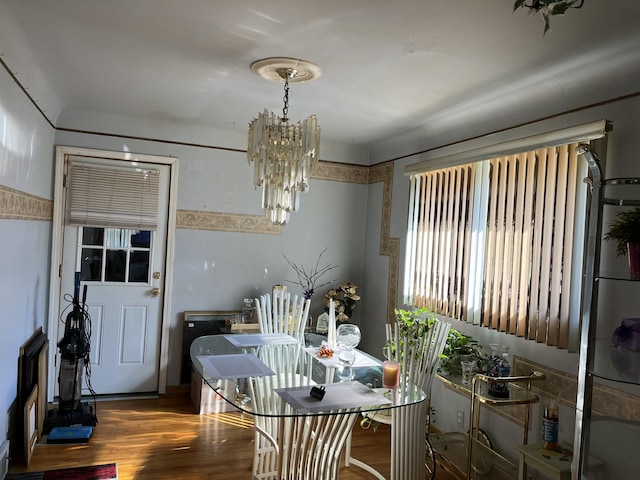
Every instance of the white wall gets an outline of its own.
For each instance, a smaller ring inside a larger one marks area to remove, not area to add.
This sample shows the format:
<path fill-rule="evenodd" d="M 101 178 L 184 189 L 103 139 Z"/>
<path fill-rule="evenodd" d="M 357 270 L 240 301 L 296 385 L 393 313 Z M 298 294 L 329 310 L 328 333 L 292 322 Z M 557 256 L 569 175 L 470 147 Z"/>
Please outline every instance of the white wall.
<path fill-rule="evenodd" d="M 17 395 L 19 347 L 40 327 L 46 332 L 51 222 L 43 221 L 0 219 L 0 379 L 0 444 L 6 438 L 7 424 L 7 412 Z M 54 132 L 9 76 L 4 69 L 0 68 L 0 185 L 47 199 L 52 198 L 53 150 Z"/>

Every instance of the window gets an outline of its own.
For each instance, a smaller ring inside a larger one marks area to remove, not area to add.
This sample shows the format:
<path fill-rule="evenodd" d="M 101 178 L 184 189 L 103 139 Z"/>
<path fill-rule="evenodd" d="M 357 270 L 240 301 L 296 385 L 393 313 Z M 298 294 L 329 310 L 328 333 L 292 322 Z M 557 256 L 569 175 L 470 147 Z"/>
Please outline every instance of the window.
<path fill-rule="evenodd" d="M 421 163 L 420 172 L 410 172 L 410 196 L 405 273 L 405 304 L 427 308 L 436 313 L 507 333 L 566 349 L 575 346 L 578 331 L 587 187 L 581 180 L 587 175 L 586 163 L 575 154 L 576 143 L 566 143 L 559 146 L 537 147 L 523 153 L 511 153 L 471 162 L 428 170 Z"/>
<path fill-rule="evenodd" d="M 153 235 L 151 231 L 113 228 L 80 227 L 78 251 L 78 263 L 82 281 L 89 282 L 141 284 L 148 284 L 150 280 L 150 259 Z"/>

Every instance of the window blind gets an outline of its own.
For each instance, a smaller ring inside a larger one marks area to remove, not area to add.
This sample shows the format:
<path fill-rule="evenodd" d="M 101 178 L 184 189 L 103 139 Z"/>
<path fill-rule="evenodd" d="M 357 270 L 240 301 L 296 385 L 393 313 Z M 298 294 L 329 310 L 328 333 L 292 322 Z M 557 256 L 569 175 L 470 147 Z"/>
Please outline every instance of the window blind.
<path fill-rule="evenodd" d="M 68 198 L 67 221 L 68 225 L 106 227 L 133 228 L 145 230 L 153 230 L 157 228 L 159 184 L 159 171 L 146 169 L 109 167 L 102 165 L 89 164 L 72 161 L 69 165 L 67 180 Z"/>
<path fill-rule="evenodd" d="M 573 276 L 573 265 L 583 257 L 575 251 L 576 242 L 581 243 L 583 223 L 576 219 L 579 203 L 583 209 L 585 192 L 577 193 L 582 173 L 574 144 L 545 148 L 412 175 L 407 238 L 407 260 L 405 274 L 405 303 L 427 308 L 433 312 L 564 349 L 568 348 L 575 333 L 572 319 L 578 318 L 579 276 Z"/>

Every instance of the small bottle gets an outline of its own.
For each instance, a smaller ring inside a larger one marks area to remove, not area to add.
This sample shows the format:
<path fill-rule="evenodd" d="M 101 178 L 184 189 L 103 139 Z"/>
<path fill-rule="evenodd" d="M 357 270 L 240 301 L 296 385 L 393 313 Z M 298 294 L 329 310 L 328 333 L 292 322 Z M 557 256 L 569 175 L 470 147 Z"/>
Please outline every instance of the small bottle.
<path fill-rule="evenodd" d="M 559 411 L 558 407 L 554 401 L 549 404 L 545 404 L 543 414 L 543 449 L 556 451 L 558 447 L 558 433 Z"/>

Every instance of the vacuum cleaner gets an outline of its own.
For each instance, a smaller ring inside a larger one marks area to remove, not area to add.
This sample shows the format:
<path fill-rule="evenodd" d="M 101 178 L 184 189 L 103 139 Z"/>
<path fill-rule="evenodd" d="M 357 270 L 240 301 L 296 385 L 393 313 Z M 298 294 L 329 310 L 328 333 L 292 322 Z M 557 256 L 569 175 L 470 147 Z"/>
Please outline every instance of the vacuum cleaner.
<path fill-rule="evenodd" d="M 97 418 L 91 405 L 82 401 L 83 372 L 89 372 L 90 358 L 90 319 L 86 307 L 87 285 L 84 286 L 82 301 L 80 301 L 80 290 L 81 272 L 75 272 L 74 292 L 71 311 L 66 315 L 64 334 L 57 345 L 60 352 L 60 362 L 58 379 L 59 391 L 58 409 L 49 410 L 43 428 L 43 433 L 48 435 L 48 443 L 66 443 L 87 441 L 91 435 L 94 427 L 97 423 Z M 91 393 L 95 396 L 87 374 L 87 384 Z"/>

